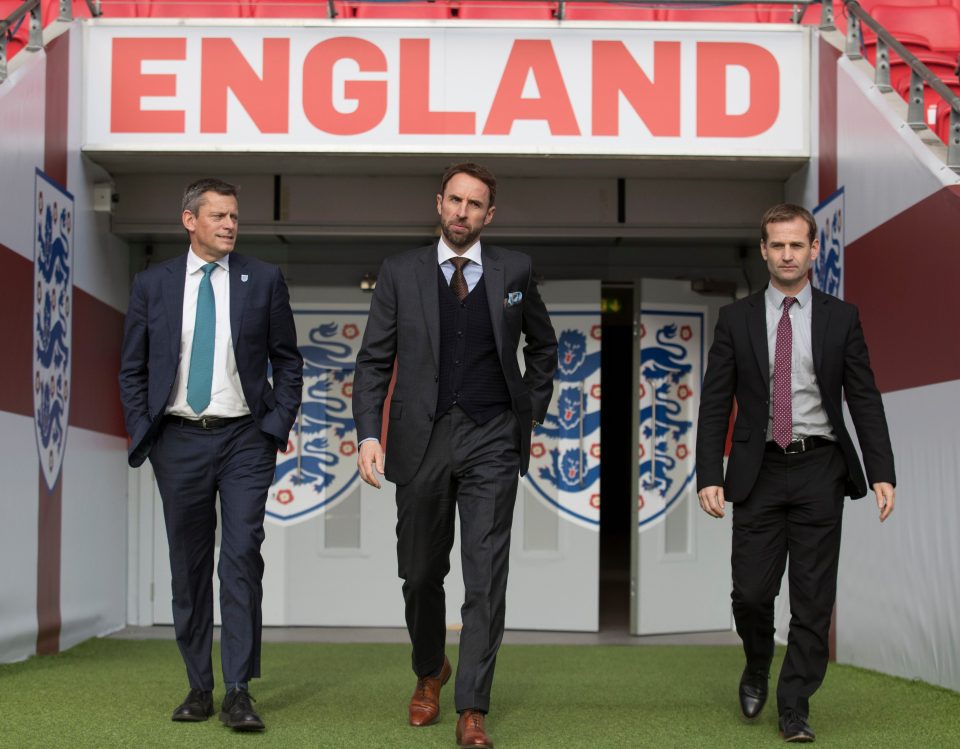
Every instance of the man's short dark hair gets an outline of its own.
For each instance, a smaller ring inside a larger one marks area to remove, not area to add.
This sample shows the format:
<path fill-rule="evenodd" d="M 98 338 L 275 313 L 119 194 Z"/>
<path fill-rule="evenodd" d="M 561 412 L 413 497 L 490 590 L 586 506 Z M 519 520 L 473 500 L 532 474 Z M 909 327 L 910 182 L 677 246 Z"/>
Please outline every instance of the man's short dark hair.
<path fill-rule="evenodd" d="M 802 218 L 808 225 L 808 238 L 811 245 L 817 237 L 818 229 L 814 216 L 806 209 L 798 205 L 787 203 L 782 203 L 769 208 L 762 217 L 760 230 L 762 242 L 766 244 L 768 237 L 768 225 L 772 223 L 778 223 L 791 221 L 797 218 Z"/>
<path fill-rule="evenodd" d="M 239 187 L 217 178 L 203 178 L 192 183 L 185 188 L 182 199 L 182 212 L 188 211 L 194 215 L 196 215 L 203 202 L 203 195 L 208 192 L 213 192 L 222 196 L 231 196 L 237 199 Z"/>
<path fill-rule="evenodd" d="M 489 170 L 482 166 L 471 162 L 467 162 L 449 166 L 442 177 L 440 195 L 442 196 L 449 181 L 458 174 L 463 173 L 481 181 L 488 187 L 489 193 L 489 204 L 488 208 L 495 206 L 496 190 L 496 178 Z"/>

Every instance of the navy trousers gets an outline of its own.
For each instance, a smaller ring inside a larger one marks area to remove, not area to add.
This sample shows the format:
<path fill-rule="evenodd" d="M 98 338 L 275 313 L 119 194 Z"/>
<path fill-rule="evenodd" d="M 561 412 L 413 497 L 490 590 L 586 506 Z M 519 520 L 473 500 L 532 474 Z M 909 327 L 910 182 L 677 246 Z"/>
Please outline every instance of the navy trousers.
<path fill-rule="evenodd" d="M 260 550 L 264 537 L 263 524 L 267 492 L 273 480 L 277 448 L 272 439 L 258 429 L 252 417 L 246 417 L 209 430 L 169 420 L 165 422 L 149 454 L 161 495 L 170 554 L 173 612 L 176 639 L 186 667 L 190 688 L 212 690 L 214 685 L 211 658 L 213 626 L 213 566 L 217 520 L 215 503 L 219 494 L 222 528 L 219 566 L 221 617 L 221 657 L 224 682 L 245 682 L 260 675 L 261 615 L 263 562 Z"/>

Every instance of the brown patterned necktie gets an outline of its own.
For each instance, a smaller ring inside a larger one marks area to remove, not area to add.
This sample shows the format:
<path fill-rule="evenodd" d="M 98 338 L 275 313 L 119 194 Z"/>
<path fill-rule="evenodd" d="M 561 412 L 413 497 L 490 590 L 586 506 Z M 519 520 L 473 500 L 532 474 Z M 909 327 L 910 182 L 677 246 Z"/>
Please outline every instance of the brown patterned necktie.
<path fill-rule="evenodd" d="M 783 311 L 777 328 L 774 369 L 774 395 L 773 438 L 776 444 L 785 450 L 792 440 L 792 327 L 789 311 L 796 298 L 786 296 L 783 301 Z"/>
<path fill-rule="evenodd" d="M 463 267 L 471 261 L 468 258 L 460 257 L 449 258 L 455 269 L 450 281 L 450 288 L 461 302 L 465 299 L 469 292 L 468 286 L 463 271 Z"/>

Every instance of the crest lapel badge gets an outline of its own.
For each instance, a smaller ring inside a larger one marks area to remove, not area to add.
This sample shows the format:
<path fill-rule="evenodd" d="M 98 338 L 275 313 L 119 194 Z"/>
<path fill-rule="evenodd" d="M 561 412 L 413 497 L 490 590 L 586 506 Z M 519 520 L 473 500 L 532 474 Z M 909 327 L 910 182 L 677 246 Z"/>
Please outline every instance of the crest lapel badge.
<path fill-rule="evenodd" d="M 247 274 L 241 274 L 241 281 L 242 283 L 246 283 L 249 279 L 249 275 Z"/>

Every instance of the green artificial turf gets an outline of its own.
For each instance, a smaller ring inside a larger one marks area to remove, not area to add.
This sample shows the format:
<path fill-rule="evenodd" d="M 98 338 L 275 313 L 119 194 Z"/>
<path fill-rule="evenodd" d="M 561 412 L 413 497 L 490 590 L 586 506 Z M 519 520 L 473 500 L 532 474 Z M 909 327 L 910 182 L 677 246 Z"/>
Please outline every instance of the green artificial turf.
<path fill-rule="evenodd" d="M 234 734 L 215 718 L 200 724 L 173 723 L 168 717 L 187 689 L 178 651 L 171 641 L 92 640 L 59 655 L 0 667 L 0 747 L 82 748 L 91 747 L 418 747 L 454 747 L 453 682 L 442 691 L 441 719 L 438 725 L 416 729 L 406 725 L 406 703 L 414 684 L 406 645 L 264 644 L 263 677 L 250 687 L 268 730 L 262 734 Z M 764 747 L 784 745 L 777 733 L 774 697 L 758 720 L 750 725 L 738 718 L 736 688 L 743 661 L 738 646 L 511 646 L 501 648 L 488 728 L 497 748 L 601 749 L 611 747 Z M 851 667 L 833 665 L 813 701 L 811 719 L 818 745 L 833 747 L 960 747 L 960 694 Z M 214 700 L 223 698 L 219 683 Z"/>

